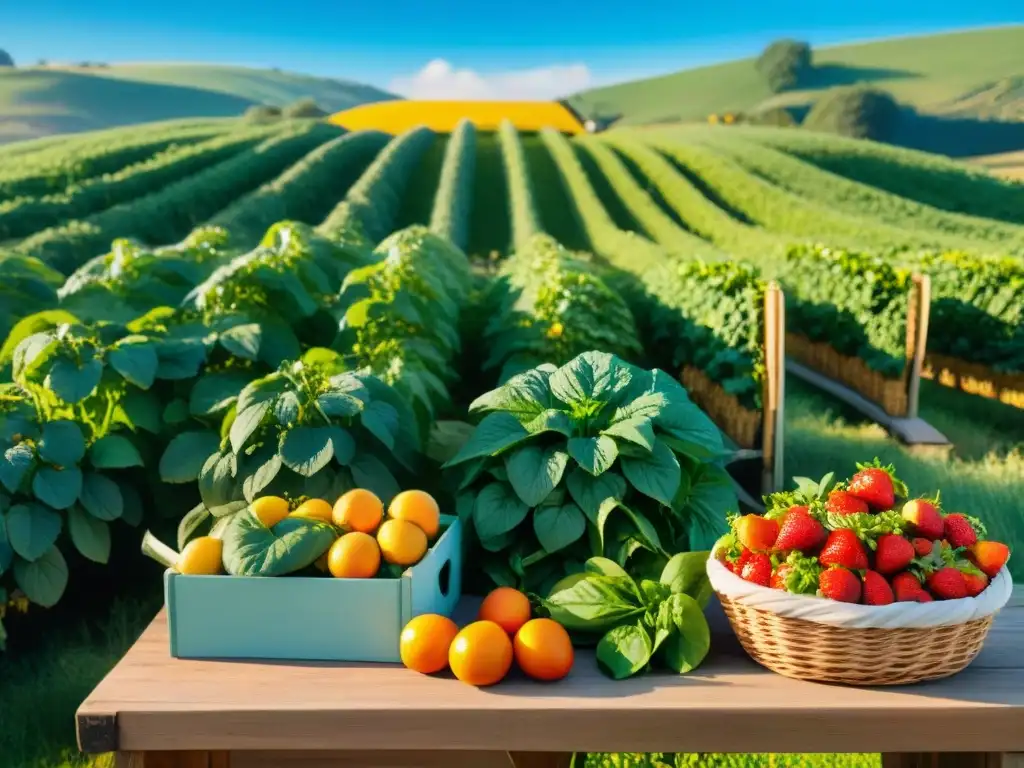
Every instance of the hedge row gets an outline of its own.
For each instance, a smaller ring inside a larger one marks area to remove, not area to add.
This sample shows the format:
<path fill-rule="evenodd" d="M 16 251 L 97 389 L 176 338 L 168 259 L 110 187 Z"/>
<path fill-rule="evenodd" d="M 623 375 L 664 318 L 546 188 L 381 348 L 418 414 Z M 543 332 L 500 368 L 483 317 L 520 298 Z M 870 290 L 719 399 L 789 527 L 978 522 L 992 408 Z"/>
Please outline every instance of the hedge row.
<path fill-rule="evenodd" d="M 447 146 L 430 221 L 430 230 L 447 239 L 461 249 L 468 247 L 469 226 L 473 200 L 472 196 L 476 155 L 476 129 L 470 120 L 462 120 L 452 133 Z"/>
<path fill-rule="evenodd" d="M 508 189 L 508 203 L 512 234 L 512 250 L 517 251 L 526 247 L 532 236 L 543 231 L 533 194 L 528 168 L 517 130 L 511 121 L 503 119 L 498 132 Z"/>
<path fill-rule="evenodd" d="M 708 198 L 659 153 L 634 137 L 608 134 L 604 140 L 618 151 L 642 176 L 644 181 L 655 189 L 689 230 L 709 240 L 722 249 L 735 255 L 760 259 L 779 250 L 784 242 L 780 237 L 757 226 L 751 226 L 734 218 Z"/>
<path fill-rule="evenodd" d="M 280 172 L 297 158 L 337 134 L 338 128 L 320 122 L 290 128 L 254 147 L 158 191 L 83 219 L 45 230 L 23 241 L 18 249 L 36 256 L 48 264 L 67 274 L 108 247 L 116 237 L 134 238 L 152 245 L 172 243 L 181 240 L 194 228 L 233 200 Z"/>
<path fill-rule="evenodd" d="M 141 162 L 129 166 L 115 173 L 91 179 L 69 188 L 63 193 L 37 198 L 21 197 L 0 205 L 0 239 L 19 238 L 71 219 L 82 218 L 117 204 L 143 196 L 241 152 L 271 135 L 273 131 L 262 129 L 234 132 L 195 144 L 171 147 Z"/>
<path fill-rule="evenodd" d="M 344 200 L 333 209 L 319 226 L 318 230 L 329 237 L 338 232 L 356 229 L 375 245 L 393 230 L 401 206 L 404 191 L 414 168 L 436 137 L 434 132 L 422 126 L 412 129 L 390 141 L 358 179 L 345 196 Z"/>
<path fill-rule="evenodd" d="M 320 222 L 330 211 L 335 201 L 347 192 L 350 185 L 367 167 L 388 142 L 389 136 L 381 131 L 361 131 L 337 137 L 319 146 L 276 178 L 234 202 L 211 219 L 208 224 L 226 227 L 230 231 L 233 246 L 251 247 L 256 244 L 271 225 L 281 220 L 294 220 L 312 224 Z"/>
<path fill-rule="evenodd" d="M 102 133 L 85 140 L 67 139 L 26 155 L 6 160 L 0 173 L 0 201 L 19 197 L 44 195 L 64 190 L 77 182 L 115 172 L 143 160 L 174 145 L 194 143 L 224 132 L 234 126 L 235 122 L 201 120 L 197 121 L 179 121 L 142 126 L 132 126 L 130 130 Z"/>

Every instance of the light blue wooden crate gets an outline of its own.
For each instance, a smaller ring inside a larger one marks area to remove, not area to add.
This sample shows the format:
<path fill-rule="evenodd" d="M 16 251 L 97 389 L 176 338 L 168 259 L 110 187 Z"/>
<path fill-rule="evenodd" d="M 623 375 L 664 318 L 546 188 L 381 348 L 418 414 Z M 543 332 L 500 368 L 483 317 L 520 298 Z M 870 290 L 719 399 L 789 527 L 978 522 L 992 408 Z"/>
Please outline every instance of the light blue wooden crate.
<path fill-rule="evenodd" d="M 404 625 L 415 615 L 434 613 L 450 616 L 461 594 L 462 552 L 462 526 L 456 517 L 442 516 L 443 533 L 421 561 L 406 570 L 399 579 L 339 579 L 327 577 L 257 577 L 181 575 L 169 570 L 165 575 L 165 599 L 168 613 L 171 656 L 182 658 L 245 658 L 377 662 L 399 662 L 399 636 Z"/>

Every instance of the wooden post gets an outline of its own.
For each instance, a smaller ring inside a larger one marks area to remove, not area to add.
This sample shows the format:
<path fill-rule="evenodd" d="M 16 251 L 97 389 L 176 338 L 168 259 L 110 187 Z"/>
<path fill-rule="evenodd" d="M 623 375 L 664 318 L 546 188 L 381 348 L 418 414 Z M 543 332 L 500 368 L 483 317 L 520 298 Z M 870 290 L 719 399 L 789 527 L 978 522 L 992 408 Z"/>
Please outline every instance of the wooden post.
<path fill-rule="evenodd" d="M 918 414 L 920 382 L 925 359 L 930 311 L 930 279 L 928 275 L 914 274 L 912 278 L 913 284 L 909 301 L 907 325 L 907 359 L 909 367 L 907 381 L 907 418 L 917 418 Z"/>
<path fill-rule="evenodd" d="M 766 494 L 782 489 L 784 482 L 783 439 L 784 435 L 785 317 L 784 295 L 777 283 L 771 282 L 766 290 L 764 300 L 764 335 L 765 379 L 762 397 L 763 419 L 762 462 L 762 492 Z"/>

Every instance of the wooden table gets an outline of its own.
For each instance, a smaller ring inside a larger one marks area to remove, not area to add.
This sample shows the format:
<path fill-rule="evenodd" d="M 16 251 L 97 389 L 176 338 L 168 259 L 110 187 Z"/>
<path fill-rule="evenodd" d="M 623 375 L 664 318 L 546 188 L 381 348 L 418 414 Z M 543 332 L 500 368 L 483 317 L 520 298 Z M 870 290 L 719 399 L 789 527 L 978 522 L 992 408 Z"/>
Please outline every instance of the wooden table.
<path fill-rule="evenodd" d="M 770 673 L 748 659 L 715 615 L 713 653 L 697 671 L 685 677 L 656 672 L 618 683 L 601 676 L 590 653 L 579 653 L 572 674 L 560 683 L 542 684 L 513 675 L 495 687 L 477 690 L 450 677 L 423 677 L 396 665 L 174 660 L 169 657 L 166 616 L 161 612 L 129 652 L 80 707 L 77 716 L 79 744 L 85 753 L 118 752 L 118 766 L 173 768 L 386 767 L 561 768 L 573 751 L 662 752 L 884 752 L 886 767 L 1024 768 L 1024 752 L 1024 593 L 1018 591 L 996 620 L 983 652 L 965 672 L 946 680 L 895 689 L 863 689 L 799 682 Z"/>

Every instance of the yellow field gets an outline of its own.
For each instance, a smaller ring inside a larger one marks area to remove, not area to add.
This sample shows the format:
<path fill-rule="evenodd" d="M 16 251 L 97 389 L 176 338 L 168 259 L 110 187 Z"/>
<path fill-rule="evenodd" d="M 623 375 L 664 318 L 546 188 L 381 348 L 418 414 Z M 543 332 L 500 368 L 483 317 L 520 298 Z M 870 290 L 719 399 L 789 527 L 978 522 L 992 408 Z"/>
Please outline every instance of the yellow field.
<path fill-rule="evenodd" d="M 350 130 L 374 129 L 394 134 L 399 134 L 419 125 L 423 125 L 438 133 L 451 133 L 461 119 L 469 119 L 480 131 L 495 131 L 503 119 L 509 119 L 520 132 L 533 132 L 549 126 L 565 134 L 582 134 L 585 128 L 571 112 L 558 102 L 530 101 L 411 101 L 388 101 L 363 105 L 332 115 L 329 121 Z"/>

